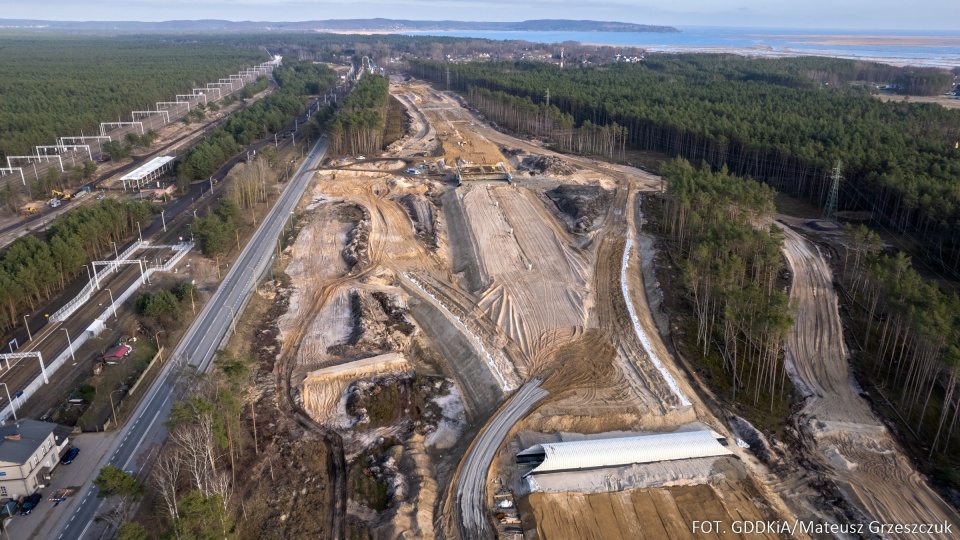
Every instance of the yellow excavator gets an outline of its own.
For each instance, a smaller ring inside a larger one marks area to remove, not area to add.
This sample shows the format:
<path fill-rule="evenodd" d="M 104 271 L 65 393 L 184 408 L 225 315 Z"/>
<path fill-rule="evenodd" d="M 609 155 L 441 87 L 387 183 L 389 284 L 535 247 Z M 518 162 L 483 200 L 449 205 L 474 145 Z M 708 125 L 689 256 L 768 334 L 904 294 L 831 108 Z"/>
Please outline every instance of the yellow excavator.
<path fill-rule="evenodd" d="M 57 197 L 61 200 L 66 201 L 71 199 L 71 195 L 57 190 L 51 190 L 52 197 L 53 196 Z"/>

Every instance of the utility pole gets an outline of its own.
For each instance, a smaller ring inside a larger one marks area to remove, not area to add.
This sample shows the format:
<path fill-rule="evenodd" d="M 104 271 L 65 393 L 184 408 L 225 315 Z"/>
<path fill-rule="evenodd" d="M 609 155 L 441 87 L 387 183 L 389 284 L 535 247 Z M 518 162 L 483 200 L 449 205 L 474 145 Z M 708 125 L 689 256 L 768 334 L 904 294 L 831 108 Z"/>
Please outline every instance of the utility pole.
<path fill-rule="evenodd" d="M 843 178 L 841 174 L 841 161 L 838 159 L 832 174 L 832 182 L 827 202 L 824 208 L 823 218 L 831 220 L 835 218 L 835 214 L 837 209 L 838 201 L 839 184 Z"/>

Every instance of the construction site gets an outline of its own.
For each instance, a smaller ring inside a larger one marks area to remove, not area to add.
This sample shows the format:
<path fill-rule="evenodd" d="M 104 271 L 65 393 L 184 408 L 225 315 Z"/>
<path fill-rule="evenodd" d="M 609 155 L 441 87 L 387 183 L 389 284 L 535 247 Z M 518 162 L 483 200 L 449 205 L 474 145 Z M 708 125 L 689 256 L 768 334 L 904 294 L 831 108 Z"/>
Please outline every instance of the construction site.
<path fill-rule="evenodd" d="M 824 475 L 838 482 L 854 521 L 890 518 L 903 521 L 956 520 L 956 515 L 919 476 L 846 381 L 835 300 L 811 290 L 798 258 L 815 265 L 815 256 L 788 232 L 785 250 L 796 277 L 790 293 L 817 314 L 799 319 L 788 347 L 799 381 L 837 386 L 810 394 L 843 401 L 809 400 L 798 419 L 821 466 L 803 475 L 783 466 L 792 451 L 769 444 L 748 423 L 724 410 L 676 355 L 655 266 L 657 252 L 641 202 L 660 193 L 662 179 L 643 170 L 584 157 L 554 154 L 540 143 L 497 132 L 454 94 L 439 92 L 423 82 L 393 78 L 390 93 L 404 105 L 410 121 L 405 135 L 380 156 L 339 156 L 317 170 L 314 185 L 301 202 L 297 240 L 285 250 L 287 281 L 276 296 L 277 345 L 264 346 L 274 376 L 260 395 L 273 393 L 342 441 L 342 450 L 347 537 L 363 538 L 700 538 L 785 537 L 780 530 L 746 531 L 697 529 L 694 522 L 841 522 L 844 518 L 815 486 Z M 897 495 L 880 487 L 893 480 L 912 495 Z M 811 355 L 810 350 L 835 350 L 831 356 Z"/>

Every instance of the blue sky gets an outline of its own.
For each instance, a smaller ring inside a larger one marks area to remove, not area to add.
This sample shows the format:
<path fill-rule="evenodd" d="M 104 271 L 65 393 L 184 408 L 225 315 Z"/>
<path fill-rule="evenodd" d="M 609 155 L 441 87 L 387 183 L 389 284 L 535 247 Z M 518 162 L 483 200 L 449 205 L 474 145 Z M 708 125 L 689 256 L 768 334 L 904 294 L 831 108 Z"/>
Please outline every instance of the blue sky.
<path fill-rule="evenodd" d="M 656 1 L 632 0 L 418 0 L 211 0 L 116 0 L 95 1 L 61 0 L 0 0 L 0 18 L 21 18 L 55 20 L 133 20 L 150 21 L 184 19 L 212 19 L 278 21 L 383 17 L 411 19 L 498 20 L 520 20 L 542 18 L 609 20 L 652 24 L 750 27 L 921 30 L 956 30 L 960 35 L 960 3 L 956 0 L 787 0 L 684 0 Z"/>

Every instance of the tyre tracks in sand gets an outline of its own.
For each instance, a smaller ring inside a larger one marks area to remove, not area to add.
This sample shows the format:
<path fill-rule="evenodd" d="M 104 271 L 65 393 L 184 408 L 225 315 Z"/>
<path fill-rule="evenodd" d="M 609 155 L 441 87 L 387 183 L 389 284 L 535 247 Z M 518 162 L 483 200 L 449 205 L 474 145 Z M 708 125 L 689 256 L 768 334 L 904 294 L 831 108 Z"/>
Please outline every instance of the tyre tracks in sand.
<path fill-rule="evenodd" d="M 804 408 L 794 417 L 810 455 L 835 482 L 848 501 L 863 514 L 865 520 L 893 524 L 933 524 L 951 522 L 955 531 L 960 530 L 960 516 L 931 488 L 906 457 L 903 451 L 855 389 L 848 364 L 836 294 L 833 288 L 831 272 L 819 248 L 782 223 L 778 225 L 784 232 L 784 253 L 792 273 L 791 302 L 797 310 L 794 326 L 789 334 L 786 347 L 789 374 L 805 397 Z M 956 538 L 955 533 L 938 535 L 934 533 L 923 538 Z"/>

